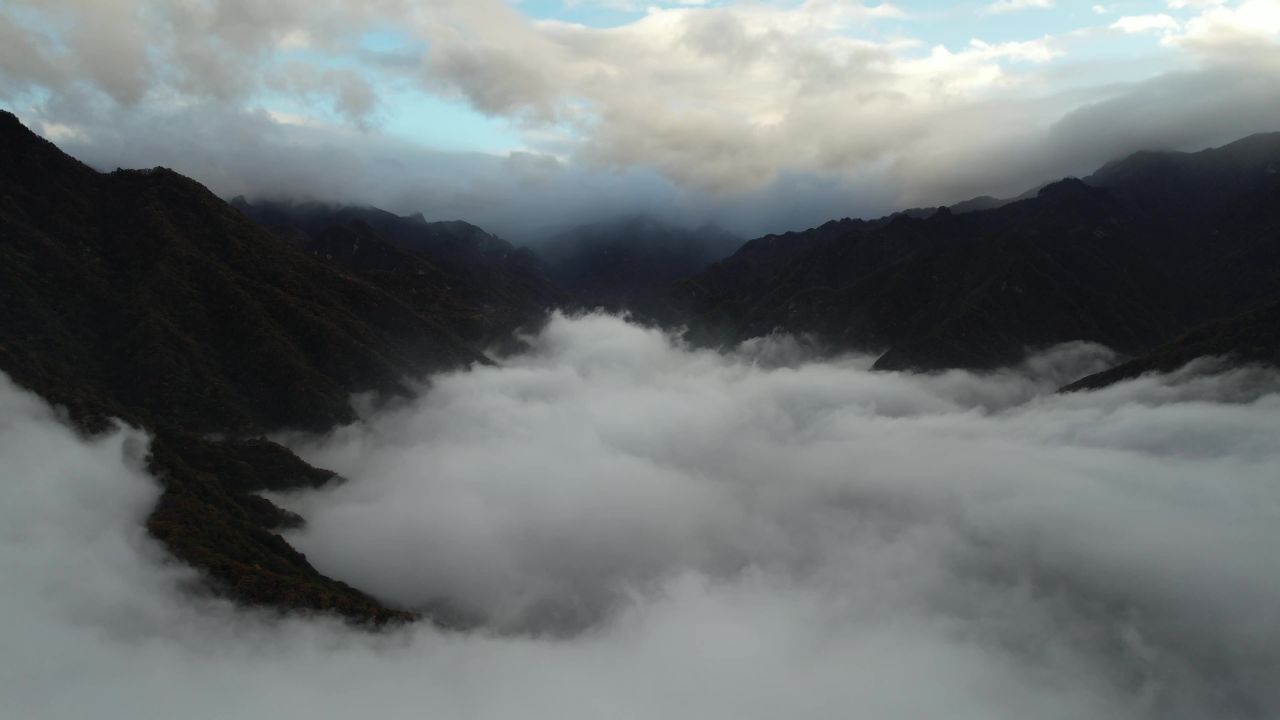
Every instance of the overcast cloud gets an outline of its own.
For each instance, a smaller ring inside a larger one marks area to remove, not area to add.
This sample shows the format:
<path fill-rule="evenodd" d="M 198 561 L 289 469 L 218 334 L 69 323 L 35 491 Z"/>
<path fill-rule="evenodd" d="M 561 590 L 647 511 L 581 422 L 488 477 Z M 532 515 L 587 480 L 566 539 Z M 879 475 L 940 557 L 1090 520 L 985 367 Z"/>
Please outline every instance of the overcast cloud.
<path fill-rule="evenodd" d="M 744 235 L 811 225 L 833 217 L 884 213 L 903 206 L 949 202 L 980 194 L 1010 195 L 1062 175 L 1086 173 L 1115 156 L 1142 148 L 1196 149 L 1277 127 L 1280 89 L 1267 80 L 1280 72 L 1280 0 L 1161 4 L 1135 15 L 1085 13 L 1085 25 L 996 42 L 977 37 L 959 46 L 928 45 L 910 33 L 922 21 L 895 5 L 814 0 L 705 6 L 667 4 L 619 27 L 597 28 L 557 21 L 534 21 L 503 0 L 255 2 L 236 0 L 178 3 L 147 0 L 8 0 L 0 11 L 0 100 L 43 133 L 100 167 L 170 165 L 226 195 L 245 193 L 369 202 L 437 218 L 464 217 L 523 241 L 545 229 L 629 210 L 651 210 L 692 222 L 720 220 Z M 453 102 L 510 123 L 523 140 L 510 157 L 432 150 L 381 131 L 407 95 Z M 1090 47 L 1135 37 L 1125 53 L 1093 57 Z M 999 6 L 1035 18 L 1040 3 L 1004 3 Z M 396 42 L 369 45 L 390 31 Z"/>
<path fill-rule="evenodd" d="M 526 354 L 495 367 L 443 376 L 417 401 L 298 447 L 351 478 L 340 488 L 288 497 L 311 521 L 294 540 L 320 568 L 410 607 L 445 600 L 488 618 L 491 629 L 445 634 L 424 625 L 373 637 L 322 619 L 275 619 L 202 597 L 190 589 L 191 573 L 169 560 L 140 526 L 159 490 L 140 468 L 146 438 L 126 429 L 93 441 L 78 440 L 39 400 L 0 382 L 0 644 L 0 698 L 15 718 L 288 717 L 624 718 L 931 717 L 962 718 L 1263 718 L 1280 714 L 1280 564 L 1280 400 L 1274 375 L 1257 371 L 1142 379 L 1090 394 L 1046 395 L 1062 378 L 1106 361 L 1106 351 L 1082 344 L 1061 348 L 1006 374 L 917 376 L 868 372 L 864 358 L 806 365 L 781 345 L 757 342 L 733 356 L 683 350 L 658 333 L 596 316 L 554 320 Z"/>

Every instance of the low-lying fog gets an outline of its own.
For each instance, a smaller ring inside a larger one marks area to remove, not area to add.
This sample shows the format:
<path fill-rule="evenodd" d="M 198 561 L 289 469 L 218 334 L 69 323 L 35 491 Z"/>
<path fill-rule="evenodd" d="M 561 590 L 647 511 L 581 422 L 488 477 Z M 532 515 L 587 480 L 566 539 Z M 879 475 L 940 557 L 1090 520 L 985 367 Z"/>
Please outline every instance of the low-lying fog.
<path fill-rule="evenodd" d="M 447 607 L 483 622 L 482 629 L 448 633 L 423 624 L 393 633 L 368 635 L 327 619 L 275 619 L 190 592 L 191 572 L 170 560 L 140 526 L 159 490 L 142 468 L 146 437 L 127 429 L 90 442 L 77 439 L 42 402 L 0 378 L 0 714 L 17 718 L 439 717 L 444 718 L 1256 718 L 1280 716 L 1280 395 L 1275 375 L 1258 370 L 1141 379 L 1088 394 L 1054 395 L 1053 388 L 1108 361 L 1101 348 L 1079 345 L 1055 349 L 1008 373 L 919 376 L 868 372 L 865 359 L 807 363 L 786 341 L 753 342 L 732 356 L 686 350 L 660 334 L 608 316 L 556 317 L 525 353 L 496 366 L 441 376 L 419 398 L 324 437 L 286 438 L 305 458 L 351 479 L 338 487 L 275 498 L 308 517 L 309 526 L 289 537 L 321 570 L 404 607 Z"/>

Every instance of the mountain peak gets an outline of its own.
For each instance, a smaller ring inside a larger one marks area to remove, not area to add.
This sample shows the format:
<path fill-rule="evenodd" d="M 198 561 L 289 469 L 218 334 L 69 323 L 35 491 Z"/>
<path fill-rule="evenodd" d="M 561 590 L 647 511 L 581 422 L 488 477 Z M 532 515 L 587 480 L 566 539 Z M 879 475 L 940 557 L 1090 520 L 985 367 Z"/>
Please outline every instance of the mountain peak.
<path fill-rule="evenodd" d="M 1095 191 L 1087 184 L 1078 178 L 1070 177 L 1046 185 L 1037 192 L 1037 198 L 1059 198 L 1082 197 L 1093 195 Z"/>

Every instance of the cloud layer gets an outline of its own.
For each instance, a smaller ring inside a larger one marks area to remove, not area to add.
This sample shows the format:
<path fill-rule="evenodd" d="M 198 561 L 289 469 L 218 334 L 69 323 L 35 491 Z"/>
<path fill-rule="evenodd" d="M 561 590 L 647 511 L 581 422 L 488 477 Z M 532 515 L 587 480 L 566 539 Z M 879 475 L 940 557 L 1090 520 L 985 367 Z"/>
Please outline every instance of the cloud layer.
<path fill-rule="evenodd" d="M 697 6 L 659 6 L 626 24 L 602 29 L 559 21 L 534 21 L 505 0 L 251 3 L 238 0 L 180 3 L 145 0 L 13 0 L 0 12 L 0 99 L 47 134 L 101 167 L 169 164 L 226 194 L 251 193 L 376 203 L 437 218 L 464 217 L 524 241 L 551 225 L 597 219 L 607 213 L 658 208 L 680 220 L 719 220 L 748 235 L 816 224 L 831 217 L 884 213 L 906 205 L 946 203 L 979 194 L 1013 195 L 1048 179 L 1082 173 L 1134 149 L 1196 149 L 1276 127 L 1280 93 L 1267 79 L 1280 72 L 1280 0 L 1145 5 L 1141 14 L 1100 17 L 1093 13 L 1040 31 L 942 44 L 923 39 L 930 19 L 892 5 L 818 0 Z M 427 101 L 455 103 L 508 124 L 524 144 L 507 158 L 430 150 L 380 131 L 385 123 Z M 1041 8 L 1052 3 L 1011 1 L 991 9 Z M 1028 9 L 1018 17 L 1037 18 L 1058 10 Z"/>
<path fill-rule="evenodd" d="M 1274 374 L 1253 371 L 1143 379 L 1090 394 L 1047 395 L 1062 379 L 1107 359 L 1096 346 L 1067 346 L 1006 374 L 916 376 L 868 372 L 864 359 L 804 364 L 786 346 L 758 341 L 731 356 L 687 351 L 662 335 L 604 316 L 554 320 L 527 353 L 494 367 L 441 376 L 420 399 L 298 447 L 352 479 L 335 489 L 287 497 L 311 522 L 295 540 L 320 567 L 406 605 L 450 604 L 488 618 L 492 629 L 448 633 L 423 626 L 371 637 L 323 619 L 281 619 L 230 607 L 188 590 L 191 574 L 167 560 L 140 525 L 158 491 L 140 467 L 146 438 L 126 429 L 91 442 L 76 438 L 41 401 L 0 382 L 0 695 L 14 716 L 50 718 L 349 716 L 708 718 L 844 717 L 1261 718 L 1280 713 L 1280 567 L 1272 550 L 1280 543 L 1280 402 Z"/>

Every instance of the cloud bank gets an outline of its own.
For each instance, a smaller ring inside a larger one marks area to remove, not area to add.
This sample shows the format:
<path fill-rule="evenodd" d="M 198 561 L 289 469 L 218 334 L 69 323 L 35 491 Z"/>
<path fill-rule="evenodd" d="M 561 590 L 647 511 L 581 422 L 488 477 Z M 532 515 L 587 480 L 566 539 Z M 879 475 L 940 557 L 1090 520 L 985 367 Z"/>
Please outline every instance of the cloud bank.
<path fill-rule="evenodd" d="M 730 356 L 688 351 L 659 334 L 604 316 L 555 319 L 526 353 L 496 367 L 440 376 L 421 398 L 323 438 L 293 439 L 308 456 L 352 478 L 336 489 L 287 497 L 311 522 L 294 540 L 320 568 L 410 607 L 446 601 L 488 619 L 489 629 L 447 633 L 424 626 L 369 636 L 324 619 L 278 618 L 230 607 L 191 590 L 191 573 L 170 561 L 140 527 L 159 490 L 141 469 L 146 437 L 126 429 L 89 442 L 73 435 L 43 403 L 2 380 L 0 396 L 0 696 L 15 718 L 349 716 L 708 718 L 844 717 L 1263 718 L 1280 713 L 1280 560 L 1280 402 L 1274 374 L 1251 371 L 1141 379 L 1092 394 L 1048 395 L 1062 379 L 1107 359 L 1099 347 L 1067 346 L 1005 374 L 917 376 L 868 372 L 866 359 L 800 363 L 787 348 L 759 341 Z"/>
<path fill-rule="evenodd" d="M 100 167 L 170 165 L 228 196 L 243 193 L 373 203 L 438 219 L 462 217 L 523 242 L 558 226 L 651 208 L 690 223 L 717 220 L 744 236 L 801 228 L 846 215 L 878 215 L 907 206 L 953 202 L 980 194 L 1011 195 L 1064 175 L 1086 173 L 1117 156 L 1140 149 L 1198 149 L 1276 127 L 1280 93 L 1268 80 L 1280 72 L 1280 0 L 1133 5 L 1144 12 L 1107 19 L 1091 13 L 1044 28 L 940 43 L 924 39 L 937 22 L 893 5 L 817 0 L 656 7 L 624 24 L 603 28 L 529 17 L 505 0 L 254 2 L 231 0 L 178 4 L 153 0 L 13 0 L 0 9 L 0 100 L 49 136 Z M 519 146 L 495 155 L 426 148 L 413 136 L 456 111 L 505 125 Z M 1055 12 L 1048 2 L 1016 1 L 991 5 L 1032 19 Z"/>

